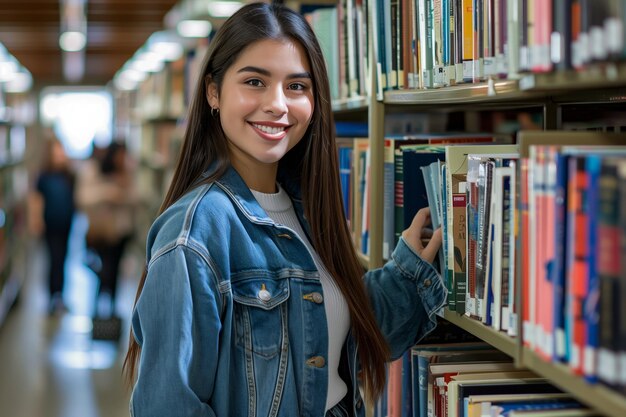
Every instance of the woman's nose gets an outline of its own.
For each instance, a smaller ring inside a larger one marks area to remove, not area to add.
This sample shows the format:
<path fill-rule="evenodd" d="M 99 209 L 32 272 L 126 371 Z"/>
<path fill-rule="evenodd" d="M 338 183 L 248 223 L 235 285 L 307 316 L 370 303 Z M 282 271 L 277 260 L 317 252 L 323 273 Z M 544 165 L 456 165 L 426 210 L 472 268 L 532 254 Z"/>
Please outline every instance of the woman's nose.
<path fill-rule="evenodd" d="M 281 115 L 287 112 L 288 109 L 287 104 L 287 99 L 282 88 L 282 87 L 277 86 L 272 88 L 268 89 L 264 106 L 264 111 L 277 115 Z"/>

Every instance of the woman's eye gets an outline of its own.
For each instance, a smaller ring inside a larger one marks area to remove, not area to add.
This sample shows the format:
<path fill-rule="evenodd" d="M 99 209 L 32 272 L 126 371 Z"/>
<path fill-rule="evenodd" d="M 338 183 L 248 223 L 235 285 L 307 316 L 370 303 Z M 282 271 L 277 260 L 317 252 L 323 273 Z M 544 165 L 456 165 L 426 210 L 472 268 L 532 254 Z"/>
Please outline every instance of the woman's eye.
<path fill-rule="evenodd" d="M 260 87 L 264 85 L 263 84 L 261 80 L 257 79 L 250 79 L 252 80 L 248 80 L 247 79 L 246 84 L 256 87 Z"/>
<path fill-rule="evenodd" d="M 289 89 L 292 90 L 304 90 L 308 87 L 307 86 L 301 83 L 293 83 L 289 85 Z"/>

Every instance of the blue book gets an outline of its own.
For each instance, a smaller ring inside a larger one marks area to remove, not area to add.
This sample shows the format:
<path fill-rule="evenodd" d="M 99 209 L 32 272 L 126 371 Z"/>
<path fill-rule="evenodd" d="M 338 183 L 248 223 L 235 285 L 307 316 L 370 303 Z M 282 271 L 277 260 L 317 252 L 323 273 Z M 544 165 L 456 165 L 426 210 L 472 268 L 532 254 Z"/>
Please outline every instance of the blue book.
<path fill-rule="evenodd" d="M 335 121 L 335 133 L 336 137 L 345 137 L 349 138 L 364 137 L 362 138 L 368 137 L 368 123 L 366 122 Z"/>
<path fill-rule="evenodd" d="M 554 288 L 554 335 L 555 339 L 554 360 L 567 362 L 569 359 L 569 345 L 566 341 L 565 334 L 566 301 L 565 278 L 565 248 L 567 244 L 567 239 L 566 230 L 568 229 L 566 212 L 567 208 L 568 171 L 567 164 L 567 156 L 559 151 L 556 156 L 556 177 L 555 200 L 555 233 L 554 258 L 548 268 L 548 272 Z"/>
<path fill-rule="evenodd" d="M 416 213 L 421 209 L 429 206 L 425 182 L 421 167 L 429 165 L 437 160 L 444 161 L 446 156 L 442 147 L 432 147 L 432 151 L 426 151 L 423 149 L 412 149 L 409 147 L 402 150 L 403 156 L 403 176 L 404 186 L 403 190 L 404 212 L 404 228 L 409 227 Z"/>
<path fill-rule="evenodd" d="M 568 400 L 534 401 L 529 402 L 509 403 L 503 403 L 497 405 L 500 411 L 498 415 L 505 417 L 510 415 L 511 411 L 551 410 L 562 409 L 575 409 L 584 407 L 578 402 L 570 399 Z"/>
<path fill-rule="evenodd" d="M 413 392 L 413 388 L 411 366 L 411 354 L 410 349 L 404 353 L 402 360 L 402 392 L 401 396 L 402 398 L 401 417 L 413 417 L 413 404 L 412 400 Z"/>
<path fill-rule="evenodd" d="M 351 202 L 352 186 L 351 188 L 352 180 L 352 147 L 341 146 L 339 149 L 339 165 L 341 188 L 345 215 L 347 220 L 351 220 L 351 209 L 352 207 Z"/>

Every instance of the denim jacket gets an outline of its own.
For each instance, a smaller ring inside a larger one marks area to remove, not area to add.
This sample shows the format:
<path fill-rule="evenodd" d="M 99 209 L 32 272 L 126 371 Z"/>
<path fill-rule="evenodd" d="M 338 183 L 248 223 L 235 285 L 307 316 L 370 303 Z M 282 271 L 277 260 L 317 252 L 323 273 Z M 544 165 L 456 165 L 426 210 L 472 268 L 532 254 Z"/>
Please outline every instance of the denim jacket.
<path fill-rule="evenodd" d="M 148 235 L 147 248 L 148 275 L 132 316 L 132 329 L 141 349 L 138 377 L 132 393 L 130 406 L 133 417 L 209 417 L 275 417 L 324 417 L 328 375 L 325 361 L 328 341 L 322 286 L 313 259 L 302 241 L 291 229 L 273 222 L 258 204 L 250 191 L 234 169 L 230 168 L 218 181 L 195 188 L 166 210 L 154 223 Z M 435 312 L 445 303 L 446 289 L 435 269 L 416 255 L 401 239 L 389 262 L 381 268 L 367 272 L 363 278 L 379 325 L 391 349 L 393 359 L 397 358 L 435 327 Z M 365 411 L 357 383 L 358 362 L 356 341 L 349 334 L 342 352 L 340 373 L 348 385 L 355 416 L 364 417 Z M 292 196 L 294 207 L 304 229 L 308 231 L 297 189 L 282 185 Z"/>

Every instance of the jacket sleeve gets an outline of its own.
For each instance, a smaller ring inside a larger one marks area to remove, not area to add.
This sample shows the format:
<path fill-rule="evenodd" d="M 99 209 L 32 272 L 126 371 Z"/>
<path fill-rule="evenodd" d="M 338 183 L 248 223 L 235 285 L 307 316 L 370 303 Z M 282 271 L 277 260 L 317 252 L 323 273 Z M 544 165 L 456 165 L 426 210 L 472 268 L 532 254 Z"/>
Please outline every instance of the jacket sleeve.
<path fill-rule="evenodd" d="M 144 287 L 135 307 L 132 322 L 132 329 L 141 349 L 137 380 L 132 393 L 130 405 L 131 415 L 135 417 L 212 417 L 216 415 L 209 405 L 210 397 L 215 384 L 218 353 L 218 337 L 221 327 L 220 312 L 221 300 L 214 276 L 205 259 L 190 248 L 178 246 L 160 255 L 150 263 Z"/>
<path fill-rule="evenodd" d="M 446 303 L 447 291 L 441 277 L 432 265 L 418 256 L 401 238 L 389 261 L 381 268 L 370 271 L 364 277 L 366 287 L 372 307 L 380 328 L 391 350 L 392 359 L 396 359 L 436 327 L 436 320 L 435 313 Z"/>

